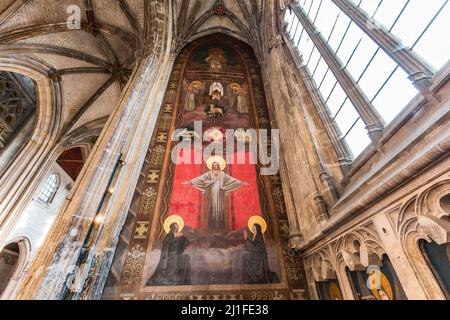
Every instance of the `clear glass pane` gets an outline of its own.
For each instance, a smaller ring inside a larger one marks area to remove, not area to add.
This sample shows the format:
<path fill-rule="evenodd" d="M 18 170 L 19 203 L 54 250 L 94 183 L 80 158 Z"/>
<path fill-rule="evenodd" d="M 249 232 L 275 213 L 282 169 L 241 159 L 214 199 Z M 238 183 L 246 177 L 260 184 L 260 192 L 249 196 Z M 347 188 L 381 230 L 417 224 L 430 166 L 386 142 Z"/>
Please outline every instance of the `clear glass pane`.
<path fill-rule="evenodd" d="M 322 81 L 326 73 L 329 69 L 327 64 L 326 63 L 323 59 L 321 59 L 314 73 L 313 77 L 317 85 L 319 85 Z"/>
<path fill-rule="evenodd" d="M 417 94 L 417 91 L 410 81 L 406 77 L 405 72 L 401 69 L 397 69 L 397 70 L 392 77 L 386 84 L 380 92 L 373 102 L 373 104 L 378 111 L 387 123 L 391 122 L 405 107 Z"/>
<path fill-rule="evenodd" d="M 441 68 L 449 61 L 450 53 L 450 41 L 446 40 L 449 36 L 448 34 L 450 30 L 450 4 L 448 3 L 438 16 L 421 39 L 414 48 L 414 50 L 418 55 L 422 57 L 427 61 L 437 70 Z"/>
<path fill-rule="evenodd" d="M 347 65 L 347 69 L 354 78 L 355 80 L 359 79 L 367 67 L 376 51 L 377 51 L 378 47 L 372 40 L 365 36 L 362 41 L 352 58 Z"/>
<path fill-rule="evenodd" d="M 315 48 L 310 58 L 308 65 L 307 65 L 312 74 L 315 70 L 321 56 L 318 50 Z"/>
<path fill-rule="evenodd" d="M 363 33 L 361 29 L 353 23 L 352 23 L 346 34 L 346 35 L 337 53 L 338 56 L 344 64 L 345 65 L 348 61 L 353 52 L 358 44 L 358 42 L 362 39 L 363 35 Z"/>
<path fill-rule="evenodd" d="M 345 138 L 345 139 L 353 154 L 354 158 L 358 157 L 371 143 L 371 141 L 368 135 L 364 124 L 362 120 L 359 120 L 349 133 Z"/>
<path fill-rule="evenodd" d="M 327 102 L 327 104 L 333 116 L 337 113 L 339 109 L 342 105 L 347 97 L 347 95 L 339 84 L 337 84 Z"/>
<path fill-rule="evenodd" d="M 343 106 L 340 110 L 335 118 L 336 122 L 338 125 L 342 133 L 345 134 L 350 130 L 359 117 L 359 115 L 350 101 L 347 98 L 347 100 Z"/>
<path fill-rule="evenodd" d="M 372 99 L 392 72 L 396 67 L 396 65 L 384 52 L 380 50 L 368 68 L 364 75 L 360 80 L 359 85 L 366 94 L 370 100 Z"/>
<path fill-rule="evenodd" d="M 318 14 L 318 10 L 321 8 L 321 4 L 322 2 L 326 2 L 326 0 L 324 1 L 317 0 L 313 0 L 312 3 L 312 5 L 308 12 L 308 14 L 310 18 L 314 23 Z"/>
<path fill-rule="evenodd" d="M 336 21 L 341 12 L 339 10 L 331 1 L 323 1 L 319 14 L 316 20 L 315 24 L 317 28 L 321 30 L 321 32 L 325 39 L 328 39 L 330 35 Z"/>
<path fill-rule="evenodd" d="M 410 0 L 409 4 L 402 14 L 394 29 L 393 27 L 392 33 L 399 37 L 405 46 L 412 47 L 420 35 L 446 0 Z M 390 2 L 397 2 L 395 1 L 387 1 Z"/>
<path fill-rule="evenodd" d="M 333 32 L 328 43 L 335 52 L 337 51 L 342 41 L 342 39 L 347 30 L 348 29 L 351 22 L 349 18 L 345 15 L 341 14 L 337 22 Z"/>

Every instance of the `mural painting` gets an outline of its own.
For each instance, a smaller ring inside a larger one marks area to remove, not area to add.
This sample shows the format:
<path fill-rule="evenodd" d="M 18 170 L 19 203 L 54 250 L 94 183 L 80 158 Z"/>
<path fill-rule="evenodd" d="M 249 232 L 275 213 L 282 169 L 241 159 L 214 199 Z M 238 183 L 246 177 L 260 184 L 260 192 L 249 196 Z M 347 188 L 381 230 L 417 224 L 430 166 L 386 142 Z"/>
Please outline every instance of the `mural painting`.
<path fill-rule="evenodd" d="M 303 271 L 298 269 L 299 263 L 284 261 L 283 254 L 286 250 L 289 231 L 281 184 L 279 176 L 263 176 L 253 147 L 256 137 L 251 130 L 267 129 L 270 137 L 270 123 L 259 68 L 251 49 L 234 39 L 212 36 L 190 45 L 181 52 L 176 62 L 166 94 L 165 102 L 158 121 L 159 129 L 152 141 L 146 162 L 142 171 L 144 179 L 139 183 L 103 298 L 135 297 L 153 299 L 176 292 L 178 297 L 190 298 L 216 292 L 238 298 L 245 292 L 251 295 L 253 290 L 275 297 L 291 298 L 300 294 L 290 280 L 301 280 Z"/>

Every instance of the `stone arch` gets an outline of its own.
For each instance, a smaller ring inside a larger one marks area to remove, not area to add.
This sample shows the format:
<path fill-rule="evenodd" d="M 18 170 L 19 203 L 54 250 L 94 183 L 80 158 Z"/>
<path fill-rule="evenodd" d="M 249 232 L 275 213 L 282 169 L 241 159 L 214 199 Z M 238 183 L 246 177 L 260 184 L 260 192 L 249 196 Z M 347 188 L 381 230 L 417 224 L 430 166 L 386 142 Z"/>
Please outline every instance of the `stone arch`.
<path fill-rule="evenodd" d="M 335 245 L 336 254 L 335 259 L 336 272 L 341 286 L 342 293 L 346 299 L 355 299 L 351 281 L 349 278 L 346 270 L 347 268 L 351 271 L 366 271 L 369 266 L 374 265 L 381 266 L 382 256 L 387 253 L 383 247 L 382 242 L 372 224 L 361 226 L 343 236 Z"/>
<path fill-rule="evenodd" d="M 312 254 L 305 258 L 305 266 L 309 291 L 312 299 L 319 300 L 320 298 L 318 286 L 318 282 L 325 281 L 336 281 L 342 294 L 343 294 L 344 299 L 353 299 L 352 295 L 346 294 L 345 296 L 343 289 L 347 285 L 339 273 L 339 263 L 337 263 L 335 248 L 336 243 L 333 243 Z M 352 292 L 347 290 L 348 292 Z"/>
<path fill-rule="evenodd" d="M 336 264 L 336 272 L 338 279 L 344 299 L 349 300 L 355 300 L 355 298 L 350 280 L 347 275 L 346 269 L 347 265 L 345 261 L 341 252 L 339 252 L 336 257 L 335 266 Z"/>
<path fill-rule="evenodd" d="M 411 199 L 402 206 L 397 223 L 397 229 L 402 247 L 425 293 L 429 299 L 446 299 L 446 298 L 427 262 L 425 257 L 420 247 L 420 241 L 424 240 L 430 243 L 434 241 L 439 244 L 449 243 L 450 225 L 448 219 L 449 213 L 441 204 L 441 199 L 450 194 L 450 180 L 443 180 Z"/>
<path fill-rule="evenodd" d="M 241 35 L 227 28 L 221 27 L 222 26 L 217 26 L 206 30 L 204 30 L 197 33 L 190 37 L 188 42 L 190 43 L 202 38 L 216 34 L 224 34 L 231 37 L 243 42 L 249 45 L 250 47 L 253 44 L 249 43 L 248 39 Z"/>
<path fill-rule="evenodd" d="M 1 251 L 5 248 L 12 244 L 17 244 L 19 249 L 19 256 L 15 266 L 14 265 L 14 270 L 3 292 L 0 292 L 0 300 L 6 300 L 13 296 L 16 289 L 17 285 L 20 280 L 25 274 L 28 266 L 30 262 L 31 254 L 31 243 L 27 237 L 18 237 L 9 242 L 9 244 L 3 247 Z"/>
<path fill-rule="evenodd" d="M 60 183 L 62 181 L 60 171 L 55 169 L 54 165 L 63 152 L 76 148 L 80 148 L 89 154 L 94 146 L 95 140 L 99 135 L 105 124 L 106 120 L 104 117 L 93 121 L 76 130 L 73 131 L 64 138 L 50 151 L 44 168 L 42 168 L 42 179 L 36 178 L 37 185 L 41 186 L 44 181 L 49 175 L 54 174 L 58 175 Z M 53 228 L 57 225 L 60 220 L 60 213 L 64 208 L 66 201 L 63 201 L 56 211 L 57 214 L 52 221 L 52 226 L 41 233 L 44 238 L 46 238 Z M 15 291 L 22 280 L 25 273 L 23 272 L 14 278 L 14 282 L 9 287 L 8 296 L 7 298 L 15 296 Z M 53 197 L 55 196 L 57 192 L 68 192 L 67 196 L 62 197 L 65 199 L 69 198 L 75 184 L 67 184 L 67 177 L 64 184 L 60 184 L 57 191 Z M 28 243 L 33 243 L 33 248 L 34 252 L 32 254 L 28 254 L 27 265 L 32 263 L 36 254 L 40 247 L 34 242 L 28 240 Z M 61 191 L 65 186 L 67 191 Z M 38 195 L 40 190 L 38 190 L 34 195 Z M 17 234 L 23 234 L 22 230 Z M 13 229 L 15 235 L 17 231 Z M 62 199 L 61 195 L 58 199 Z M 31 244 L 27 247 L 31 248 Z"/>
<path fill-rule="evenodd" d="M 419 195 L 416 206 L 417 208 L 417 216 L 434 216 L 439 219 L 450 216 L 450 211 L 448 211 L 448 208 L 442 206 L 441 200 L 445 197 L 450 196 L 450 180 L 445 180 L 440 182 L 431 188 L 427 189 L 426 191 Z"/>
<path fill-rule="evenodd" d="M 36 104 L 36 121 L 31 139 L 8 166 L 4 169 L 0 178 L 0 182 L 4 187 L 0 192 L 0 226 L 1 230 L 0 245 L 5 241 L 7 236 L 17 222 L 38 186 L 37 177 L 41 176 L 50 152 L 58 138 L 61 123 L 62 105 L 60 82 L 54 76 L 54 69 L 41 61 L 20 55 L 12 56 L 0 51 L 0 69 L 5 71 L 18 73 L 28 77 L 34 81 L 37 99 Z"/>

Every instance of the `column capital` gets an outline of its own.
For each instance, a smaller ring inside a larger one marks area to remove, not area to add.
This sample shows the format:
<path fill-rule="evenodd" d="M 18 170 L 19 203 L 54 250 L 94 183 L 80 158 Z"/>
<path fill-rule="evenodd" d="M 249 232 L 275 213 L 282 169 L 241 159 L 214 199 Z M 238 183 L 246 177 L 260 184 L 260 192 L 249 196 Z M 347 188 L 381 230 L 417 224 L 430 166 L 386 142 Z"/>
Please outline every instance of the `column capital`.
<path fill-rule="evenodd" d="M 279 47 L 279 46 L 284 44 L 284 40 L 282 35 L 280 34 L 278 34 L 273 37 L 272 38 L 270 42 L 269 47 L 270 51 L 275 48 Z"/>

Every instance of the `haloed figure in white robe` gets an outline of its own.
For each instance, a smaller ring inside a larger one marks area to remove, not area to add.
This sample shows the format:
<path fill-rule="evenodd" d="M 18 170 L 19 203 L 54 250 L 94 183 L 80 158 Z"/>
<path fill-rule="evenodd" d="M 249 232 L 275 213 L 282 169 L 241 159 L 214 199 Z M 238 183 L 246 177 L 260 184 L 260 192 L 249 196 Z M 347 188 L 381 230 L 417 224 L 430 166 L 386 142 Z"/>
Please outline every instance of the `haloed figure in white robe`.
<path fill-rule="evenodd" d="M 204 221 L 208 228 L 208 230 L 215 231 L 226 231 L 228 226 L 228 217 L 225 216 L 225 212 L 227 208 L 226 201 L 228 194 L 248 184 L 232 177 L 221 170 L 219 163 L 214 163 L 212 166 L 212 170 L 192 180 L 187 182 L 204 193 L 204 208 L 207 210 Z"/>

